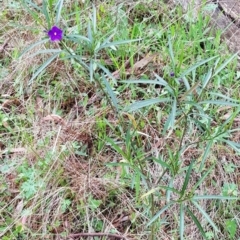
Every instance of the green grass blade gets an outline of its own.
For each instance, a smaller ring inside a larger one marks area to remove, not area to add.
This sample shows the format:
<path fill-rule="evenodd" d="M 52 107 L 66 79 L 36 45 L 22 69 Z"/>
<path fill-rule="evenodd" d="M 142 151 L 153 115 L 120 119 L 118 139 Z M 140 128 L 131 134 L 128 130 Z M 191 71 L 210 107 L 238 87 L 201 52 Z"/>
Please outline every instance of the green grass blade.
<path fill-rule="evenodd" d="M 30 58 L 40 54 L 44 54 L 55 53 L 61 54 L 60 53 L 63 51 L 59 49 L 47 49 L 45 50 L 41 50 L 33 54 L 28 56 L 28 58 Z"/>
<path fill-rule="evenodd" d="M 56 13 L 56 17 L 55 24 L 57 25 L 59 22 L 61 17 L 61 13 L 63 5 L 63 0 L 59 0 L 57 4 L 56 5 L 56 10 L 55 8 Z"/>
<path fill-rule="evenodd" d="M 219 232 L 219 230 L 217 226 L 215 224 L 210 217 L 203 209 L 196 201 L 192 201 L 192 202 L 198 209 L 209 223 L 213 228 L 216 232 Z"/>
<path fill-rule="evenodd" d="M 240 144 L 229 140 L 222 139 L 222 141 L 226 143 L 233 149 L 238 153 L 240 152 Z"/>
<path fill-rule="evenodd" d="M 96 33 L 97 31 L 97 13 L 96 8 L 93 4 L 93 8 L 92 21 L 93 32 Z"/>
<path fill-rule="evenodd" d="M 117 83 L 116 79 L 115 78 L 108 69 L 104 66 L 98 63 L 97 62 L 97 66 L 103 70 L 104 72 L 109 78 L 110 79 L 112 80 L 114 85 L 118 84 Z"/>
<path fill-rule="evenodd" d="M 22 53 L 21 52 L 19 57 L 23 56 L 25 53 L 31 50 L 35 47 L 41 44 L 48 42 L 50 40 L 47 38 L 44 39 L 39 41 L 35 43 L 24 49 Z"/>
<path fill-rule="evenodd" d="M 102 75 L 101 78 L 106 88 L 107 92 L 111 99 L 114 107 L 115 107 L 117 111 L 119 111 L 118 100 L 109 83 L 105 77 L 106 76 Z"/>
<path fill-rule="evenodd" d="M 82 41 L 89 43 L 91 43 L 90 39 L 84 36 L 76 34 L 70 34 L 72 35 L 67 35 L 66 38 L 72 41 L 77 43 L 82 44 Z"/>
<path fill-rule="evenodd" d="M 234 58 L 238 56 L 239 53 L 238 52 L 233 55 L 227 60 L 219 67 L 214 71 L 213 76 L 214 77 L 215 76 L 225 68 Z"/>
<path fill-rule="evenodd" d="M 169 85 L 165 80 L 155 73 L 154 72 L 154 76 L 158 79 L 156 80 L 160 83 L 157 84 L 165 86 Z"/>
<path fill-rule="evenodd" d="M 200 223 L 196 217 L 188 207 L 186 205 L 186 209 L 190 217 L 191 217 L 195 224 L 198 228 L 201 233 L 203 238 L 207 240 L 206 234 L 205 233 Z"/>
<path fill-rule="evenodd" d="M 194 200 L 210 199 L 226 200 L 240 200 L 240 198 L 238 197 L 225 196 L 217 195 L 201 195 L 199 196 L 194 196 L 193 199 Z"/>
<path fill-rule="evenodd" d="M 201 162 L 199 169 L 199 172 L 201 172 L 204 166 L 206 160 L 210 152 L 210 150 L 213 144 L 213 140 L 212 140 L 210 141 L 209 141 L 204 152 Z"/>
<path fill-rule="evenodd" d="M 163 212 L 167 210 L 170 206 L 174 204 L 174 202 L 171 202 L 165 206 L 159 211 L 158 211 L 154 217 L 147 223 L 147 228 L 149 226 L 158 219 Z"/>
<path fill-rule="evenodd" d="M 171 37 L 172 36 L 168 35 L 168 48 L 170 56 L 172 63 L 173 68 L 175 68 L 175 57 L 174 56 L 172 44 Z"/>
<path fill-rule="evenodd" d="M 159 159 L 160 158 L 154 158 L 154 157 L 149 160 L 153 160 L 153 161 L 158 163 L 159 164 L 164 168 L 166 168 L 170 170 L 171 168 L 171 166 L 165 162 Z"/>
<path fill-rule="evenodd" d="M 140 101 L 138 101 L 125 108 L 125 111 L 131 112 L 141 109 L 141 108 L 150 106 L 156 104 L 161 103 L 165 103 L 171 101 L 171 99 L 167 98 L 153 98 L 155 99 L 151 99 Z"/>
<path fill-rule="evenodd" d="M 176 105 L 177 103 L 176 98 L 174 98 L 172 106 L 172 110 L 170 115 L 169 115 L 167 120 L 164 126 L 164 128 L 163 133 L 165 134 L 168 129 L 172 129 L 174 126 L 176 114 Z"/>
<path fill-rule="evenodd" d="M 217 56 L 213 56 L 215 57 L 211 57 L 207 59 L 203 60 L 200 61 L 189 68 L 182 73 L 181 76 L 182 77 L 186 76 L 188 74 L 200 66 L 205 64 L 217 58 Z"/>
<path fill-rule="evenodd" d="M 112 42 L 100 45 L 99 47 L 95 49 L 95 52 L 97 52 L 105 48 L 110 47 L 114 47 L 119 45 L 128 44 L 134 42 L 142 40 L 140 39 L 135 39 L 131 40 L 125 40 Z"/>
<path fill-rule="evenodd" d="M 171 189 L 173 186 L 174 178 L 171 178 L 169 182 L 169 184 L 168 188 L 166 192 L 166 202 L 169 203 L 170 201 L 172 190 Z M 180 191 L 178 194 L 180 195 Z"/>
<path fill-rule="evenodd" d="M 216 100 L 205 100 L 207 101 L 202 101 L 197 104 L 212 104 L 224 106 L 231 106 L 236 107 L 234 106 L 238 107 L 239 105 L 239 103 L 227 102 L 228 101 Z"/>
<path fill-rule="evenodd" d="M 55 54 L 49 58 L 46 62 L 43 63 L 33 75 L 29 81 L 28 85 L 32 84 L 32 82 L 45 68 L 54 60 L 58 57 L 59 53 L 57 53 Z"/>
<path fill-rule="evenodd" d="M 128 160 L 126 153 L 110 138 L 106 137 L 106 140 L 115 150 L 116 151 L 123 157 L 127 160 Z"/>
<path fill-rule="evenodd" d="M 203 175 L 199 180 L 194 186 L 192 190 L 193 194 L 195 191 L 198 187 L 198 186 L 202 185 L 201 184 L 208 175 L 212 170 L 215 166 L 216 165 L 212 165 Z"/>
<path fill-rule="evenodd" d="M 51 27 L 51 25 L 49 13 L 47 3 L 47 1 L 43 1 L 42 4 L 42 11 L 45 17 L 46 21 L 48 25 L 48 29 L 52 28 Z"/>
<path fill-rule="evenodd" d="M 192 161 L 188 168 L 184 182 L 184 183 L 181 190 L 181 197 L 183 196 L 185 192 L 190 179 L 191 174 L 193 166 L 193 165 L 195 161 L 192 160 Z"/>
<path fill-rule="evenodd" d="M 180 206 L 180 226 L 179 230 L 180 234 L 180 240 L 184 240 L 184 203 L 181 203 Z"/>
<path fill-rule="evenodd" d="M 138 80 L 122 80 L 118 82 L 125 83 L 130 83 L 137 84 L 141 83 L 146 84 L 151 84 L 162 85 L 159 81 L 155 80 L 147 80 L 142 79 Z"/>

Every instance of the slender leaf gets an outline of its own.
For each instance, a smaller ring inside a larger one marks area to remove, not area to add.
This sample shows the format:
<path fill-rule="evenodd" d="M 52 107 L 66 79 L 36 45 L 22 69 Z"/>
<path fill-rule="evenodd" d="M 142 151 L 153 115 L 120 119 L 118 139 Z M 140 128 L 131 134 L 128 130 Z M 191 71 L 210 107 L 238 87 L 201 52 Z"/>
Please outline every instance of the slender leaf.
<path fill-rule="evenodd" d="M 54 60 L 58 57 L 59 53 L 57 53 L 55 54 L 49 58 L 46 62 L 43 63 L 33 75 L 29 81 L 28 85 L 32 84 L 32 82 L 45 68 Z"/>
<path fill-rule="evenodd" d="M 203 80 L 203 85 L 201 91 L 207 86 L 212 76 L 212 71 L 213 71 L 211 67 L 208 72 L 205 76 Z"/>
<path fill-rule="evenodd" d="M 166 192 L 166 202 L 169 203 L 170 202 L 170 198 L 171 196 L 172 190 L 171 190 L 173 186 L 174 178 L 171 178 L 169 182 L 169 184 L 168 188 Z M 177 193 L 180 194 L 180 193 L 181 192 Z"/>
<path fill-rule="evenodd" d="M 88 38 L 93 45 L 93 36 L 90 22 L 89 21 L 87 30 L 88 34 Z"/>
<path fill-rule="evenodd" d="M 147 80 L 141 79 L 139 80 L 123 80 L 119 82 L 123 83 L 127 83 L 140 84 L 138 83 L 147 84 L 151 84 L 162 85 L 159 81 L 155 80 Z"/>
<path fill-rule="evenodd" d="M 146 107 L 154 104 L 161 103 L 165 103 L 171 101 L 171 99 L 167 98 L 155 98 L 153 99 L 144 100 L 142 101 L 138 101 L 125 108 L 125 111 L 129 111 L 130 112 L 138 110 L 144 107 Z"/>
<path fill-rule="evenodd" d="M 217 58 L 217 56 L 213 56 L 215 57 L 211 57 L 205 60 L 202 60 L 192 66 L 186 70 L 181 74 L 181 77 L 187 76 L 186 75 L 194 70 L 200 66 L 205 64 L 211 61 L 212 61 L 212 60 Z"/>
<path fill-rule="evenodd" d="M 29 55 L 28 54 L 28 58 L 30 58 L 40 54 L 43 54 L 56 53 L 60 54 L 62 51 L 61 49 L 47 49 L 45 50 L 41 50 L 33 54 Z"/>
<path fill-rule="evenodd" d="M 217 195 L 198 195 L 200 196 L 195 196 L 191 199 L 196 200 L 208 199 L 212 199 L 227 200 L 240 200 L 240 198 L 238 197 L 225 196 Z"/>
<path fill-rule="evenodd" d="M 106 67 L 99 63 L 97 63 L 97 66 L 102 69 L 109 78 L 113 81 L 114 85 L 118 83 L 117 82 L 115 78 L 112 74 Z"/>
<path fill-rule="evenodd" d="M 161 85 L 165 86 L 169 85 L 165 80 L 155 73 L 154 72 L 154 76 L 158 79 L 156 80 L 160 83 L 158 84 Z"/>
<path fill-rule="evenodd" d="M 226 143 L 238 153 L 240 152 L 240 144 L 229 140 L 222 139 L 222 141 Z"/>
<path fill-rule="evenodd" d="M 194 186 L 192 190 L 193 194 L 195 191 L 198 187 L 198 186 L 202 185 L 201 184 L 207 176 L 212 170 L 215 166 L 216 165 L 212 165 L 203 175 L 199 180 Z"/>
<path fill-rule="evenodd" d="M 106 140 L 115 150 L 116 151 L 127 160 L 128 160 L 127 154 L 110 138 L 106 137 Z"/>
<path fill-rule="evenodd" d="M 203 209 L 196 201 L 192 201 L 192 202 L 198 209 L 209 223 L 213 228 L 216 232 L 219 232 L 219 230 L 215 224 L 210 217 Z"/>
<path fill-rule="evenodd" d="M 186 76 L 182 77 L 182 79 L 187 90 L 190 90 L 191 88 L 189 83 L 186 77 L 184 77 Z"/>
<path fill-rule="evenodd" d="M 233 55 L 228 59 L 220 66 L 214 71 L 213 76 L 214 77 L 215 76 L 225 68 L 234 58 L 238 56 L 239 52 L 238 52 Z"/>
<path fill-rule="evenodd" d="M 46 21 L 48 25 L 48 29 L 52 28 L 51 27 L 50 19 L 49 14 L 48 8 L 47 5 L 47 1 L 43 1 L 42 4 L 42 11 L 45 17 Z"/>
<path fill-rule="evenodd" d="M 164 126 L 163 133 L 165 134 L 167 130 L 171 128 L 172 129 L 173 129 L 175 121 L 176 113 L 176 105 L 177 103 L 176 98 L 174 98 L 172 106 L 172 110 L 170 115 L 169 115 L 167 120 Z"/>
<path fill-rule="evenodd" d="M 174 204 L 176 202 L 171 202 L 165 206 L 159 211 L 155 214 L 157 215 L 153 215 L 155 216 L 147 223 L 147 228 L 149 226 L 158 219 L 163 212 L 167 210 L 170 206 Z"/>
<path fill-rule="evenodd" d="M 184 203 L 181 203 L 180 206 L 180 230 L 179 228 L 180 236 L 180 240 L 184 240 Z"/>
<path fill-rule="evenodd" d="M 91 40 L 88 38 L 84 36 L 77 34 L 70 34 L 72 35 L 67 35 L 66 38 L 72 41 L 77 43 L 81 43 L 81 40 L 86 42 L 91 43 Z"/>
<path fill-rule="evenodd" d="M 92 21 L 93 29 L 94 35 L 96 33 L 97 29 L 97 15 L 96 8 L 93 4 L 93 10 Z"/>
<path fill-rule="evenodd" d="M 239 106 L 239 103 L 227 102 L 228 101 L 216 100 L 208 100 L 200 102 L 197 104 L 212 104 L 224 106 L 237 106 L 235 107 Z"/>
<path fill-rule="evenodd" d="M 174 55 L 173 50 L 171 39 L 171 37 L 172 36 L 168 35 L 168 48 L 170 56 L 173 66 L 174 68 L 175 66 L 175 59 Z"/>
<path fill-rule="evenodd" d="M 188 207 L 186 205 L 186 209 L 190 217 L 191 217 L 195 224 L 198 228 L 201 233 L 203 238 L 207 240 L 206 234 L 205 233 L 200 223 L 196 217 Z"/>
<path fill-rule="evenodd" d="M 193 166 L 193 165 L 195 161 L 192 160 L 192 161 L 188 168 L 185 178 L 184 183 L 181 190 L 181 198 L 184 194 L 186 189 L 189 182 Z"/>
<path fill-rule="evenodd" d="M 23 51 L 20 55 L 19 57 L 23 56 L 24 54 L 32 49 L 37 46 L 44 43 L 48 42 L 50 40 L 47 38 L 44 39 L 39 41 L 31 45 L 25 49 Z"/>
<path fill-rule="evenodd" d="M 161 160 L 158 158 L 152 158 L 150 159 L 160 164 L 161 166 L 170 170 L 171 168 L 171 166 L 165 162 Z"/>
<path fill-rule="evenodd" d="M 204 166 L 204 164 L 210 152 L 210 150 L 213 144 L 213 140 L 210 140 L 207 145 L 202 158 L 201 161 L 200 167 L 199 168 L 199 172 L 201 172 Z"/>
<path fill-rule="evenodd" d="M 59 0 L 57 4 L 56 5 L 56 9 L 57 13 L 56 11 L 56 17 L 55 24 L 57 25 L 59 22 L 60 21 L 61 13 L 63 5 L 63 0 Z"/>
<path fill-rule="evenodd" d="M 107 43 L 103 45 L 103 44 L 98 47 L 95 51 L 97 52 L 101 50 L 102 49 L 109 47 L 121 45 L 130 43 L 142 40 L 140 39 L 134 39 L 132 40 L 124 40 L 118 41 Z"/>
<path fill-rule="evenodd" d="M 113 104 L 117 111 L 119 111 L 118 101 L 116 96 L 112 89 L 112 88 L 107 80 L 103 74 L 101 78 L 106 88 L 107 92 L 109 95 L 113 103 Z"/>

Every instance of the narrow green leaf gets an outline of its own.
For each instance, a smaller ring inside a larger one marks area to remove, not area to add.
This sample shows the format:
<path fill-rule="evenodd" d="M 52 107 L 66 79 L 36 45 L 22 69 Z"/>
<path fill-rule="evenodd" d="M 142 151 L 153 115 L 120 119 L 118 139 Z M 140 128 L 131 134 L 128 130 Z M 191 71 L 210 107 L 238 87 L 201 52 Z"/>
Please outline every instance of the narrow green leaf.
<path fill-rule="evenodd" d="M 228 59 L 220 66 L 214 71 L 213 76 L 214 77 L 215 76 L 225 68 L 234 58 L 238 56 L 239 52 L 238 52 L 233 55 Z"/>
<path fill-rule="evenodd" d="M 168 33 L 168 48 L 169 52 L 173 67 L 175 67 L 175 59 L 173 51 L 173 50 L 172 44 L 171 37 Z"/>
<path fill-rule="evenodd" d="M 206 234 L 205 233 L 200 223 L 196 217 L 188 207 L 186 205 L 186 209 L 190 217 L 191 217 L 195 224 L 198 228 L 201 233 L 203 238 L 207 240 Z"/>
<path fill-rule="evenodd" d="M 93 4 L 93 10 L 92 21 L 93 29 L 94 35 L 96 33 L 97 29 L 97 15 L 96 8 Z"/>
<path fill-rule="evenodd" d="M 198 209 L 209 223 L 213 228 L 216 232 L 219 232 L 219 230 L 215 224 L 210 217 L 203 209 L 196 201 L 192 201 L 192 202 Z"/>
<path fill-rule="evenodd" d="M 147 223 L 147 228 L 149 226 L 158 219 L 163 212 L 167 210 L 170 206 L 174 204 L 174 202 L 171 202 L 165 206 L 159 211 L 155 214 L 157 215 L 153 215 L 155 216 Z"/>
<path fill-rule="evenodd" d="M 203 84 L 201 91 L 202 92 L 208 84 L 212 76 L 212 71 L 213 71 L 211 67 L 208 71 L 207 75 L 206 73 L 204 80 L 203 78 L 203 83 L 202 86 Z"/>
<path fill-rule="evenodd" d="M 155 73 L 154 72 L 154 76 L 158 79 L 156 80 L 160 83 L 158 84 L 161 85 L 165 86 L 169 85 L 165 80 Z"/>
<path fill-rule="evenodd" d="M 37 46 L 44 43 L 48 42 L 49 40 L 50 39 L 46 38 L 42 40 L 41 40 L 37 42 L 36 42 L 23 50 L 23 51 L 20 55 L 19 57 L 23 56 L 24 54 L 32 49 Z"/>
<path fill-rule="evenodd" d="M 109 95 L 113 103 L 113 104 L 117 111 L 119 111 L 118 101 L 116 96 L 112 89 L 112 88 L 107 80 L 103 74 L 101 77 L 101 78 L 106 88 L 107 92 Z"/>
<path fill-rule="evenodd" d="M 151 84 L 162 85 L 159 81 L 155 80 L 149 80 L 145 79 L 147 80 L 142 79 L 140 80 L 122 80 L 118 82 L 125 83 L 129 83 L 138 84 L 140 83 L 145 84 Z"/>
<path fill-rule="evenodd" d="M 70 54 L 66 56 L 61 58 L 62 59 L 75 59 L 76 62 L 81 65 L 87 70 L 90 71 L 90 67 L 84 62 L 82 56 L 76 55 L 72 55 Z"/>
<path fill-rule="evenodd" d="M 125 108 L 125 112 L 126 111 L 132 112 L 151 105 L 159 103 L 165 103 L 171 101 L 171 99 L 167 98 L 156 98 L 152 99 L 144 100 L 142 101 L 138 101 Z"/>
<path fill-rule="evenodd" d="M 92 44 L 93 42 L 93 38 L 91 26 L 91 25 L 89 21 L 87 30 L 88 34 L 88 38 Z"/>
<path fill-rule="evenodd" d="M 176 98 L 174 98 L 172 106 L 172 110 L 170 115 L 169 115 L 167 120 L 164 126 L 163 133 L 165 134 L 168 129 L 173 129 L 175 121 L 176 113 L 176 105 L 177 103 Z"/>
<path fill-rule="evenodd" d="M 109 47 L 121 45 L 126 44 L 127 44 L 134 42 L 142 40 L 140 39 L 134 39 L 132 40 L 126 40 L 118 41 L 107 43 L 103 45 L 100 45 L 95 51 L 97 52 L 101 50 L 102 49 Z"/>
<path fill-rule="evenodd" d="M 180 236 L 180 240 L 184 240 L 184 203 L 181 203 L 180 206 L 180 230 L 179 228 Z"/>
<path fill-rule="evenodd" d="M 193 166 L 193 165 L 195 161 L 192 160 L 192 161 L 188 167 L 188 168 L 185 178 L 184 183 L 181 190 L 181 198 L 184 194 L 186 189 L 189 182 Z"/>
<path fill-rule="evenodd" d="M 166 202 L 169 203 L 170 201 L 172 190 L 171 190 L 173 186 L 174 178 L 171 178 L 169 182 L 169 184 L 168 188 L 166 192 Z M 177 193 L 180 194 L 180 193 L 181 192 Z"/>
<path fill-rule="evenodd" d="M 45 17 L 46 21 L 48 25 L 48 29 L 52 28 L 51 27 L 50 19 L 49 14 L 48 8 L 47 5 L 47 1 L 43 1 L 42 4 L 42 11 Z"/>
<path fill-rule="evenodd" d="M 116 151 L 123 157 L 127 160 L 128 160 L 126 153 L 110 138 L 106 137 L 106 142 L 108 142 L 115 150 Z"/>
<path fill-rule="evenodd" d="M 59 53 L 57 53 L 55 54 L 49 58 L 46 62 L 43 63 L 33 75 L 29 81 L 28 85 L 32 84 L 32 82 L 45 68 L 54 60 L 58 57 Z"/>
<path fill-rule="evenodd" d="M 216 100 L 208 100 L 200 102 L 197 104 L 212 104 L 224 106 L 239 106 L 239 103 L 227 102 L 228 101 Z"/>
<path fill-rule="evenodd" d="M 56 12 L 56 17 L 55 24 L 57 25 L 59 23 L 61 15 L 61 13 L 63 5 L 63 0 L 59 0 L 57 4 L 56 5 L 56 10 L 55 8 Z"/>
<path fill-rule="evenodd" d="M 199 180 L 194 186 L 192 190 L 193 194 L 195 191 L 198 187 L 198 186 L 202 185 L 201 184 L 207 176 L 212 170 L 215 166 L 216 165 L 212 165 L 203 175 Z"/>
<path fill-rule="evenodd" d="M 217 56 L 213 56 L 215 57 L 211 57 L 207 59 L 203 60 L 200 61 L 189 68 L 182 73 L 181 76 L 182 77 L 186 76 L 186 75 L 194 70 L 200 66 L 205 64 L 211 61 L 212 61 L 212 60 L 217 58 Z"/>
<path fill-rule="evenodd" d="M 29 55 L 28 54 L 28 58 L 30 58 L 40 54 L 43 54 L 56 53 L 60 54 L 62 51 L 61 49 L 47 49 L 45 50 L 41 50 L 33 54 Z"/>
<path fill-rule="evenodd" d="M 196 200 L 208 199 L 212 199 L 227 200 L 240 200 L 240 198 L 238 197 L 225 196 L 217 195 L 198 195 L 200 196 L 195 196 L 191 199 Z"/>
<path fill-rule="evenodd" d="M 190 85 L 186 77 L 184 77 L 186 76 L 182 77 L 182 79 L 186 88 L 187 91 L 191 89 Z"/>
<path fill-rule="evenodd" d="M 97 66 L 102 69 L 107 76 L 112 80 L 114 85 L 118 83 L 117 82 L 115 78 L 112 74 L 106 67 L 99 63 L 97 63 Z"/>
<path fill-rule="evenodd" d="M 199 169 L 199 172 L 201 172 L 204 166 L 206 160 L 210 152 L 210 150 L 213 144 L 213 140 L 210 140 L 207 145 L 203 155 Z"/>
<path fill-rule="evenodd" d="M 80 44 L 83 43 L 80 41 L 84 41 L 88 43 L 91 43 L 90 39 L 84 36 L 77 34 L 70 34 L 72 35 L 67 35 L 66 38 L 72 41 Z"/>
<path fill-rule="evenodd" d="M 222 141 L 226 143 L 233 149 L 238 153 L 240 152 L 240 144 L 229 140 L 222 139 Z"/>
<path fill-rule="evenodd" d="M 161 166 L 170 170 L 171 168 L 171 166 L 165 162 L 161 160 L 158 158 L 152 157 L 154 158 L 149 159 L 152 160 L 160 164 Z"/>

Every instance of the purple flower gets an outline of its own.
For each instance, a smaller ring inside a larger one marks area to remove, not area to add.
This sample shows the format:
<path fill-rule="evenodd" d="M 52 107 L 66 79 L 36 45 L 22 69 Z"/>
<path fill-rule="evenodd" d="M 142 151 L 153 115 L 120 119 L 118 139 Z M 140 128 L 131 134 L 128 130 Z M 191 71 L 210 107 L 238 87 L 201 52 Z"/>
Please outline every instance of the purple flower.
<path fill-rule="evenodd" d="M 174 72 L 171 72 L 170 75 L 172 77 L 174 77 L 175 76 Z"/>
<path fill-rule="evenodd" d="M 48 35 L 52 42 L 53 41 L 58 41 L 62 40 L 63 36 L 63 31 L 57 27 L 55 26 L 54 26 L 48 31 Z"/>

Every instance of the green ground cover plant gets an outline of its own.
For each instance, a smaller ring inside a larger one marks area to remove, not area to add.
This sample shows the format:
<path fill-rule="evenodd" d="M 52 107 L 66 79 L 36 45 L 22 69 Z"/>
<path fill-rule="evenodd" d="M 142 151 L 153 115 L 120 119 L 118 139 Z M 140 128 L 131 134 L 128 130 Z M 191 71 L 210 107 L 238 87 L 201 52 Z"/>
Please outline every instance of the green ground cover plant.
<path fill-rule="evenodd" d="M 105 1 L 49 0 L 42 1 L 23 0 L 19 1 L 5 1 L 1 13 L 0 46 L 1 65 L 0 108 L 0 177 L 1 181 L 0 222 L 1 239 L 205 239 L 239 239 L 239 154 L 240 150 L 239 119 L 240 102 L 239 89 L 239 71 L 237 65 L 237 53 L 229 53 L 219 31 L 210 27 L 209 18 L 205 13 L 209 6 L 205 2 L 196 16 L 184 12 L 181 7 L 170 2 L 147 0 L 133 1 Z"/>

